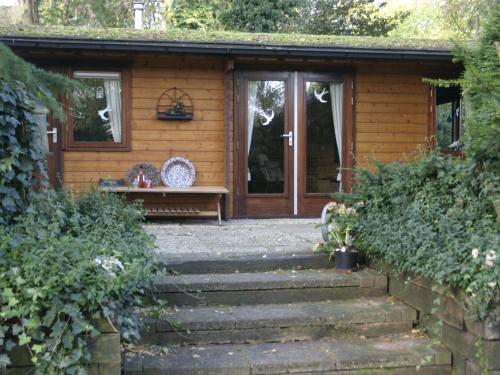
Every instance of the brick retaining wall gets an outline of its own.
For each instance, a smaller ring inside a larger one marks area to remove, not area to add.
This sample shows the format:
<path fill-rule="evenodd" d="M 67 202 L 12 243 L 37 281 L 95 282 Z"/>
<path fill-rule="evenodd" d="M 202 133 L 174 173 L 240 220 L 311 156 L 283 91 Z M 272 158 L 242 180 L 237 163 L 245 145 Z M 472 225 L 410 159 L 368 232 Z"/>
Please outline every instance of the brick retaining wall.
<path fill-rule="evenodd" d="M 464 293 L 459 290 L 446 290 L 438 284 L 422 276 L 417 276 L 407 273 L 397 274 L 392 267 L 386 264 L 377 263 L 370 266 L 379 270 L 388 276 L 389 293 L 398 298 L 418 311 L 420 326 L 427 334 L 439 340 L 453 352 L 453 366 L 455 375 L 480 375 L 487 369 L 489 375 L 500 375 L 500 323 L 489 320 L 482 322 L 472 320 L 467 312 L 459 302 L 465 298 Z M 478 347 L 483 354 L 478 356 Z"/>

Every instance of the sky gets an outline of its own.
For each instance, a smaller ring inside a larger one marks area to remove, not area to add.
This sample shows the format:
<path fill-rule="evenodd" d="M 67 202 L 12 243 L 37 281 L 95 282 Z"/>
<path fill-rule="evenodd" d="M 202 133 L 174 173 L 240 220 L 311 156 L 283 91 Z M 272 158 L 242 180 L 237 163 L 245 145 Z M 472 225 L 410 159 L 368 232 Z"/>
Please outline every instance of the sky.
<path fill-rule="evenodd" d="M 0 6 L 3 6 L 16 5 L 17 0 L 0 0 Z"/>

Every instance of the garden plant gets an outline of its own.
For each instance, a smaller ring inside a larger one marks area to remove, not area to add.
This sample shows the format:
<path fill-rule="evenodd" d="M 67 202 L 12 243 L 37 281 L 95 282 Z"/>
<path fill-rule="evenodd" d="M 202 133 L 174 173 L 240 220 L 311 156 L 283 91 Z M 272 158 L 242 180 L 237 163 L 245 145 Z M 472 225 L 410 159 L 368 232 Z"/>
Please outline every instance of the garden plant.
<path fill-rule="evenodd" d="M 83 89 L 63 77 L 44 72 L 16 57 L 5 46 L 0 46 L 0 179 L 0 372 L 12 363 L 12 358 L 29 357 L 34 368 L 33 374 L 86 374 L 92 360 L 89 345 L 100 333 L 99 328 L 103 320 L 117 329 L 124 340 L 133 340 L 139 336 L 139 321 L 133 313 L 134 307 L 141 304 L 157 272 L 152 260 L 153 239 L 143 231 L 141 224 L 143 213 L 139 205 L 131 205 L 114 195 L 103 194 L 95 190 L 76 197 L 67 192 L 55 192 L 49 189 L 46 179 L 44 147 L 39 141 L 40 133 L 32 111 L 34 102 L 45 104 L 57 116 L 63 116 L 51 87 L 57 84 L 60 90 Z"/>

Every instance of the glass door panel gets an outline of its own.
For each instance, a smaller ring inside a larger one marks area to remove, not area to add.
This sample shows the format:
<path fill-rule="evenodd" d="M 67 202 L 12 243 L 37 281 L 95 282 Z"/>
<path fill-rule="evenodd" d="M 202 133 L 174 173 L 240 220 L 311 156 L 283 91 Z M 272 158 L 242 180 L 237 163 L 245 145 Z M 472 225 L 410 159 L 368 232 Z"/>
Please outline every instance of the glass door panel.
<path fill-rule="evenodd" d="M 338 83 L 306 81 L 306 104 L 306 193 L 332 193 L 339 190 L 340 180 L 340 157 L 339 148 L 341 148 L 341 135 L 342 123 L 336 125 L 337 110 L 335 102 L 332 106 L 332 91 L 334 92 L 333 97 L 335 98 Z M 342 118 L 340 115 L 340 123 Z"/>
<path fill-rule="evenodd" d="M 247 114 L 247 137 L 248 173 L 247 190 L 249 194 L 283 194 L 285 190 L 285 147 L 282 136 L 285 131 L 285 81 L 248 81 L 247 94 L 248 101 Z"/>
<path fill-rule="evenodd" d="M 345 98 L 352 95 L 349 75 L 337 75 L 304 73 L 299 80 L 298 86 L 300 99 L 299 142 L 299 186 L 298 199 L 299 215 L 306 216 L 320 216 L 323 205 L 332 199 L 331 194 L 345 188 L 344 183 L 347 173 L 341 170 L 342 166 L 350 165 L 350 160 L 344 160 L 346 142 L 351 143 L 350 133 L 350 100 L 347 104 Z"/>
<path fill-rule="evenodd" d="M 290 72 L 240 72 L 237 76 L 238 101 L 236 110 L 237 132 L 236 136 L 237 164 L 235 171 L 237 178 L 235 205 L 236 215 L 242 217 L 254 217 L 287 216 L 293 215 L 293 157 L 293 116 L 289 114 L 292 109 L 290 99 L 291 85 Z"/>

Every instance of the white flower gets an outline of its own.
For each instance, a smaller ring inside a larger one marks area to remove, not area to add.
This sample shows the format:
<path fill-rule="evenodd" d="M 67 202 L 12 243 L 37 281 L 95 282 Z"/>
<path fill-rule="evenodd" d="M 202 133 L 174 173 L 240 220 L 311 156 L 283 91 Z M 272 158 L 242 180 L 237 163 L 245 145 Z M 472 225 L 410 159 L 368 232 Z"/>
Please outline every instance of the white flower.
<path fill-rule="evenodd" d="M 336 202 L 329 202 L 327 206 L 327 210 L 329 211 L 333 211 L 336 208 L 337 204 Z"/>
<path fill-rule="evenodd" d="M 496 284 L 496 282 L 494 281 L 492 282 L 488 282 L 487 285 L 492 288 L 495 288 Z"/>
<path fill-rule="evenodd" d="M 346 247 L 344 245 L 340 250 L 341 252 L 345 252 L 346 251 Z"/>
<path fill-rule="evenodd" d="M 103 257 L 99 256 L 94 259 L 94 261 L 98 267 L 99 266 L 100 266 L 111 275 L 114 276 L 113 269 L 116 266 L 119 270 L 124 271 L 125 269 L 121 261 L 114 257 Z"/>
<path fill-rule="evenodd" d="M 491 267 L 495 265 L 496 256 L 496 252 L 494 250 L 490 250 L 486 256 L 485 261 L 485 265 Z"/>
<path fill-rule="evenodd" d="M 479 250 L 476 248 L 475 247 L 472 251 L 472 256 L 473 258 L 477 258 L 479 255 Z"/>

